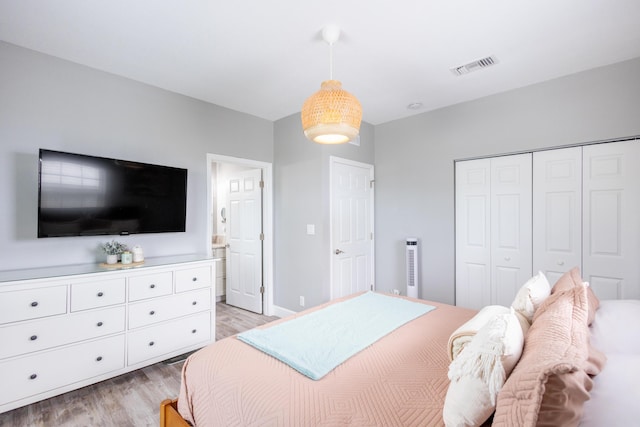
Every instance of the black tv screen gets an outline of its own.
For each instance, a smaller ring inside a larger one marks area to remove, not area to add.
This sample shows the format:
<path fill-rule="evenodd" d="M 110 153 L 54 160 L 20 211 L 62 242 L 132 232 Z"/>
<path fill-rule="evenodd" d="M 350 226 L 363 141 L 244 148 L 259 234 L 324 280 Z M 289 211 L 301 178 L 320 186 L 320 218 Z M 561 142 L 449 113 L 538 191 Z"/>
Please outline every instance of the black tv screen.
<path fill-rule="evenodd" d="M 141 233 L 184 232 L 186 219 L 187 170 L 179 168 L 40 149 L 39 160 L 38 237 L 86 236 L 97 235 L 123 235 Z"/>

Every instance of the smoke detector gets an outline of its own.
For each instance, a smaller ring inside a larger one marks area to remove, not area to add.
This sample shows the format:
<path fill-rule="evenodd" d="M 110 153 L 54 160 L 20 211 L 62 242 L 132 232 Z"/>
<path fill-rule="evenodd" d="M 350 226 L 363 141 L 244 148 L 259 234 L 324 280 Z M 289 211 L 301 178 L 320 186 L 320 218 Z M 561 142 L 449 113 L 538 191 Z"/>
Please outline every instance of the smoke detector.
<path fill-rule="evenodd" d="M 467 74 L 473 71 L 475 71 L 495 65 L 498 61 L 495 56 L 489 56 L 469 63 L 452 68 L 450 70 L 454 75 L 459 76 Z"/>

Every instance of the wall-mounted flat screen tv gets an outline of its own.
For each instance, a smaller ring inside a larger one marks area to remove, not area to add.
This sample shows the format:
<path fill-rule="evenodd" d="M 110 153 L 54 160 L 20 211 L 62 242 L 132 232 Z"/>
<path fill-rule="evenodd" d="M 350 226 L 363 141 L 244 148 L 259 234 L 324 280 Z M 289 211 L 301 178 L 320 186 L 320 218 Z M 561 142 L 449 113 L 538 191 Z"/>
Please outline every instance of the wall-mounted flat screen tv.
<path fill-rule="evenodd" d="M 187 170 L 179 168 L 41 149 L 39 149 L 39 160 L 38 237 L 88 236 L 97 235 L 123 235 L 143 233 L 184 232 L 186 217 Z"/>

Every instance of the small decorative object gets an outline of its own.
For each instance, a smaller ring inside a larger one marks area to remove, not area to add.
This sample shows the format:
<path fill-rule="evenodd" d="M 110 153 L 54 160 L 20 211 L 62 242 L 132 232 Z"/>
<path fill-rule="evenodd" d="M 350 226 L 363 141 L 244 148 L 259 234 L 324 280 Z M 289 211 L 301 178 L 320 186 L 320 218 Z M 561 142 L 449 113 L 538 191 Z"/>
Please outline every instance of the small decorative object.
<path fill-rule="evenodd" d="M 137 245 L 132 248 L 133 258 L 133 262 L 135 263 L 144 261 L 143 251 L 141 247 Z"/>
<path fill-rule="evenodd" d="M 112 240 L 113 241 L 102 244 L 101 247 L 107 256 L 107 264 L 117 264 L 118 255 L 122 254 L 125 250 L 129 250 L 125 244 Z"/>
<path fill-rule="evenodd" d="M 132 253 L 127 250 L 127 251 L 122 252 L 121 257 L 121 261 L 123 265 L 126 264 L 131 264 L 132 262 L 133 257 Z"/>

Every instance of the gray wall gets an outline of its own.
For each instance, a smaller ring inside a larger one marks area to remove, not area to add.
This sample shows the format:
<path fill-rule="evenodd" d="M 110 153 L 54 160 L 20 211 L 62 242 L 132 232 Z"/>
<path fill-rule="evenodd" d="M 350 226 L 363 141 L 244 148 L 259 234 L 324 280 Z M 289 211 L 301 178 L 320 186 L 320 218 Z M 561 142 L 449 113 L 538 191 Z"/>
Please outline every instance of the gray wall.
<path fill-rule="evenodd" d="M 366 123 L 362 124 L 360 132 L 360 147 L 351 144 L 335 145 L 324 145 L 313 143 L 304 137 L 299 113 L 276 121 L 274 134 L 275 146 L 274 189 L 275 231 L 274 304 L 295 311 L 300 311 L 299 296 L 305 296 L 305 307 L 314 306 L 329 300 L 329 265 L 330 261 L 329 208 L 329 157 L 335 156 L 374 165 L 373 127 Z M 306 224 L 315 224 L 315 235 L 306 235 Z"/>
<path fill-rule="evenodd" d="M 0 42 L 0 175 L 0 270 L 56 265 L 102 262 L 102 255 L 95 250 L 99 243 L 110 240 L 113 236 L 36 239 L 38 148 L 44 148 L 188 168 L 188 199 L 186 233 L 134 235 L 117 239 L 132 244 L 141 243 L 146 256 L 154 256 L 206 252 L 206 214 L 206 153 L 213 153 L 273 162 L 273 126 L 272 122 L 196 100 L 123 78 Z"/>
<path fill-rule="evenodd" d="M 506 153 L 631 136 L 640 135 L 640 58 L 492 96 L 404 119 L 375 126 L 376 192 L 376 281 L 379 291 L 396 287 L 405 288 L 404 239 L 409 236 L 419 237 L 421 245 L 421 298 L 454 303 L 454 159 Z"/>
<path fill-rule="evenodd" d="M 206 152 L 274 163 L 275 305 L 299 311 L 298 296 L 305 295 L 307 308 L 326 301 L 329 294 L 329 156 L 333 155 L 376 165 L 376 286 L 381 291 L 404 287 L 404 238 L 415 235 L 421 239 L 421 297 L 450 303 L 454 301 L 454 260 L 453 161 L 457 159 L 564 145 L 640 134 L 640 58 L 374 127 L 363 122 L 360 145 L 326 146 L 311 143 L 303 137 L 298 113 L 274 123 L 21 48 L 0 42 L 0 249 L 0 270 L 100 261 L 97 246 L 111 237 L 36 239 L 37 177 L 37 148 L 44 148 L 183 167 L 189 169 L 187 232 L 158 235 L 134 235 L 120 240 L 143 245 L 147 257 L 206 251 Z M 307 236 L 305 224 L 316 224 L 316 236 Z"/>

